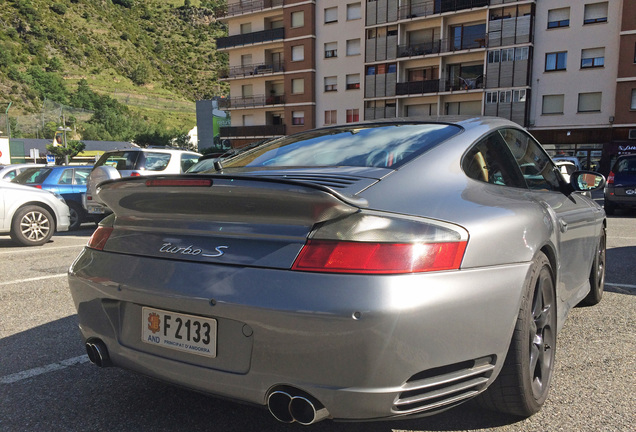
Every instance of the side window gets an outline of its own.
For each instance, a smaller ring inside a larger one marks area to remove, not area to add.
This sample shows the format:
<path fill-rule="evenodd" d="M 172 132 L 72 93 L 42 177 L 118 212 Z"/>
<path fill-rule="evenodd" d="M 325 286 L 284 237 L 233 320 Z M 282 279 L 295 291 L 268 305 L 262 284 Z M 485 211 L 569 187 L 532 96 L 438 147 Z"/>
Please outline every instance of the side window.
<path fill-rule="evenodd" d="M 529 189 L 540 190 L 559 191 L 561 187 L 560 184 L 558 171 L 548 155 L 532 137 L 523 131 L 516 129 L 502 129 L 499 132 L 513 155 L 521 171 Z"/>
<path fill-rule="evenodd" d="M 508 148 L 498 133 L 493 133 L 478 142 L 464 157 L 462 163 L 462 167 L 467 176 L 476 180 L 493 184 L 511 187 L 526 188 L 526 185 L 517 165 Z"/>
<path fill-rule="evenodd" d="M 68 169 L 64 170 L 59 179 L 58 184 L 65 185 L 72 185 L 73 183 L 73 169 Z"/>
<path fill-rule="evenodd" d="M 198 161 L 198 156 L 189 154 L 183 154 L 181 158 L 181 173 L 185 172 Z"/>

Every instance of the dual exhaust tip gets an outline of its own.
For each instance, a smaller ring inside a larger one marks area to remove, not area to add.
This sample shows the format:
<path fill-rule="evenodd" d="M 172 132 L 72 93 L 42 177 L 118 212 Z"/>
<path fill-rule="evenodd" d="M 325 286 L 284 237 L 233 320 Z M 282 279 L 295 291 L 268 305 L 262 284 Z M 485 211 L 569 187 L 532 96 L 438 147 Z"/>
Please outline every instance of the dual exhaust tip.
<path fill-rule="evenodd" d="M 267 399 L 268 410 L 278 420 L 284 423 L 290 423 L 297 422 L 303 425 L 309 425 L 320 421 L 330 416 L 328 410 L 319 402 L 311 396 L 293 388 L 273 391 Z"/>
<path fill-rule="evenodd" d="M 99 367 L 108 367 L 112 365 L 108 352 L 107 348 L 105 344 L 102 340 L 95 338 L 90 338 L 86 341 L 85 346 L 89 360 L 94 364 Z"/>

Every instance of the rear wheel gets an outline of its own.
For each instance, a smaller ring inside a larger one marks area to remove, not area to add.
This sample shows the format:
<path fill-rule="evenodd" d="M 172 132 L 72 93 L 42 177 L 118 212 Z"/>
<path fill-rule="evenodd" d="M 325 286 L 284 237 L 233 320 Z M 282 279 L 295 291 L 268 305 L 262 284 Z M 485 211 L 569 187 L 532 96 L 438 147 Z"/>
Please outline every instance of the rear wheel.
<path fill-rule="evenodd" d="M 551 266 L 546 256 L 541 253 L 535 258 L 524 294 L 510 346 L 501 372 L 493 384 L 478 398 L 481 405 L 494 410 L 518 416 L 528 417 L 538 412 L 547 397 L 553 372 L 556 347 L 556 328 L 557 320 L 554 283 Z"/>
<path fill-rule="evenodd" d="M 13 219 L 10 233 L 12 240 L 24 246 L 37 246 L 46 243 L 51 237 L 55 231 L 55 222 L 48 210 L 38 206 L 32 205 L 21 208 L 17 211 Z"/>
<path fill-rule="evenodd" d="M 80 205 L 70 201 L 66 201 L 69 208 L 70 217 L 70 221 L 69 230 L 74 230 L 78 229 L 83 221 L 84 217 L 84 213 Z"/>
<path fill-rule="evenodd" d="M 580 305 L 585 306 L 592 306 L 598 304 L 602 298 L 604 290 L 605 273 L 606 251 L 606 229 L 603 227 L 595 255 L 589 279 L 590 287 L 590 293 L 581 301 Z"/>

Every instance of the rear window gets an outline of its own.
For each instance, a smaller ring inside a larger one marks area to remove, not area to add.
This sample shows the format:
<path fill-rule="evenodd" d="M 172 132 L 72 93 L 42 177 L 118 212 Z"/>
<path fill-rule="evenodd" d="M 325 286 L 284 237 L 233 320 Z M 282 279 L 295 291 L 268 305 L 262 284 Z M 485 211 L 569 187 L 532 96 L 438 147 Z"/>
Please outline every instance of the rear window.
<path fill-rule="evenodd" d="M 52 168 L 43 167 L 41 168 L 29 168 L 23 171 L 14 178 L 12 182 L 26 185 L 37 184 L 42 184 L 52 171 Z"/>
<path fill-rule="evenodd" d="M 614 173 L 619 174 L 636 174 L 636 157 L 629 157 L 625 158 L 619 158 L 617 161 L 613 170 Z"/>
<path fill-rule="evenodd" d="M 437 145 L 460 131 L 458 126 L 442 124 L 416 124 L 403 123 L 386 125 L 360 125 L 316 130 L 276 139 L 223 162 L 224 168 L 241 167 L 313 167 L 352 166 L 369 167 L 396 168 Z"/>
<path fill-rule="evenodd" d="M 135 165 L 139 156 L 141 152 L 137 151 L 120 151 L 118 152 L 111 152 L 103 154 L 100 158 L 95 165 L 95 167 L 102 166 L 109 166 L 115 168 L 120 171 L 127 170 L 132 170 L 136 169 Z"/>

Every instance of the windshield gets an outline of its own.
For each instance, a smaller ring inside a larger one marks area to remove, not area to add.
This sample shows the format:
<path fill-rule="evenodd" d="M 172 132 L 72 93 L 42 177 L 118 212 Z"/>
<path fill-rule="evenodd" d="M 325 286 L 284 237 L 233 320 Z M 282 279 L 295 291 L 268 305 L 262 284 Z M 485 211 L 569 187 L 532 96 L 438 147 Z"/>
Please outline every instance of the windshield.
<path fill-rule="evenodd" d="M 349 166 L 395 168 L 432 148 L 460 131 L 458 126 L 443 124 L 410 124 L 375 125 L 360 125 L 316 130 L 277 139 L 223 161 L 223 168 L 242 167 L 320 167 Z"/>
<path fill-rule="evenodd" d="M 44 168 L 29 168 L 23 171 L 12 180 L 12 182 L 27 185 L 36 184 L 40 184 L 44 182 L 44 181 L 52 171 L 52 168 L 42 167 Z"/>

